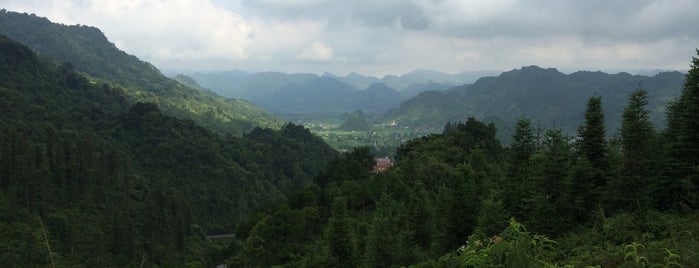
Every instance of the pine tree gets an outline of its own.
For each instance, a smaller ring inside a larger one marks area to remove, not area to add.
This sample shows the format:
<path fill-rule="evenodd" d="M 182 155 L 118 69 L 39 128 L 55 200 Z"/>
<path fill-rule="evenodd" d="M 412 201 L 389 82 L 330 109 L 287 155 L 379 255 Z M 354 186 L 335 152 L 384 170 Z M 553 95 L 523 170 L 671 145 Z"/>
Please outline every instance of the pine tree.
<path fill-rule="evenodd" d="M 367 236 L 367 242 L 365 250 L 365 263 L 367 267 L 389 267 L 399 265 L 407 265 L 416 261 L 414 252 L 416 245 L 412 239 L 414 233 L 408 229 L 408 213 L 405 207 L 400 203 L 392 199 L 390 195 L 383 193 L 377 204 L 377 208 L 372 219 Z"/>
<path fill-rule="evenodd" d="M 601 97 L 590 97 L 588 101 L 585 113 L 585 124 L 579 128 L 578 134 L 581 139 L 580 142 L 580 152 L 594 168 L 600 172 L 593 178 L 595 187 L 602 187 L 606 182 L 603 173 L 604 171 L 608 170 L 609 166 L 607 159 L 605 150 L 606 146 L 605 136 L 604 115 L 602 112 L 601 103 Z"/>
<path fill-rule="evenodd" d="M 680 97 L 672 102 L 667 107 L 667 128 L 664 133 L 669 159 L 665 161 L 666 173 L 657 186 L 655 192 L 658 196 L 659 205 L 666 208 L 691 207 L 695 208 L 699 207 L 699 197 L 697 193 L 699 186 L 699 134 L 699 58 L 693 57 L 691 68 L 687 74 L 685 83 Z"/>
<path fill-rule="evenodd" d="M 524 214 L 525 208 L 523 200 L 531 193 L 532 166 L 531 157 L 535 154 L 537 146 L 536 142 L 536 138 L 530 125 L 530 120 L 525 118 L 520 118 L 517 123 L 512 144 L 510 148 L 509 163 L 507 170 L 507 177 L 503 183 L 504 201 L 505 208 L 509 210 L 513 216 L 522 220 L 526 215 Z"/>
<path fill-rule="evenodd" d="M 618 208 L 626 210 L 633 210 L 643 208 L 647 208 L 650 202 L 648 185 L 651 181 L 653 168 L 651 159 L 652 149 L 655 133 L 649 118 L 649 112 L 645 107 L 647 104 L 647 92 L 639 88 L 630 94 L 628 104 L 624 111 L 622 118 L 621 134 L 622 164 L 620 176 L 617 176 L 613 189 L 612 196 L 617 202 Z"/>
<path fill-rule="evenodd" d="M 567 202 L 572 194 L 571 192 L 569 171 L 571 167 L 572 152 L 566 136 L 563 135 L 561 129 L 552 129 L 545 132 L 542 152 L 536 156 L 536 181 L 534 192 L 532 192 L 529 222 L 533 228 L 536 228 L 543 232 L 551 234 L 559 234 L 569 228 L 573 219 L 572 212 Z M 556 215 L 554 218 L 549 215 Z"/>
<path fill-rule="evenodd" d="M 498 234 L 507 227 L 509 216 L 502 202 L 502 191 L 496 188 L 491 190 L 489 195 L 483 200 L 477 220 L 478 224 L 477 230 L 489 237 Z"/>
<path fill-rule="evenodd" d="M 342 197 L 335 197 L 332 203 L 332 215 L 329 221 L 328 239 L 330 262 L 333 267 L 356 267 L 354 251 L 352 244 L 350 228 L 346 218 L 346 199 Z"/>

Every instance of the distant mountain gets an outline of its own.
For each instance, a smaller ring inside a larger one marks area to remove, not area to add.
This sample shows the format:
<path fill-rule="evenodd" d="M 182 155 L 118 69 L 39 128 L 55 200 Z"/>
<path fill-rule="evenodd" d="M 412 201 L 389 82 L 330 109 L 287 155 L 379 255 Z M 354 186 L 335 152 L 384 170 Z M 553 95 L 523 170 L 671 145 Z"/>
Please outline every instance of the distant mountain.
<path fill-rule="evenodd" d="M 350 112 L 359 109 L 363 110 L 368 114 L 376 115 L 381 114 L 400 103 L 403 99 L 399 93 L 383 84 L 377 83 L 364 90 L 358 90 L 331 76 L 325 75 L 300 84 L 292 84 L 252 99 L 253 103 L 279 114 L 298 113 L 335 113 Z"/>
<path fill-rule="evenodd" d="M 648 107 L 651 111 L 651 120 L 658 126 L 662 126 L 665 106 L 669 100 L 678 95 L 684 81 L 684 74 L 677 72 L 668 72 L 650 76 L 631 75 L 626 73 L 610 74 L 599 72 L 578 72 L 567 75 L 553 69 L 543 69 L 535 66 L 531 66 L 503 73 L 496 77 L 484 77 L 470 85 L 458 86 L 442 92 L 438 91 L 425 92 L 404 102 L 399 108 L 390 112 L 385 119 L 385 123 L 423 128 L 440 129 L 448 121 L 464 121 L 468 116 L 500 122 L 500 130 L 506 132 L 522 116 L 527 116 L 545 128 L 559 127 L 569 134 L 574 134 L 583 121 L 583 114 L 588 97 L 596 95 L 602 97 L 603 109 L 606 115 L 607 135 L 615 135 L 620 125 L 621 115 L 627 101 L 628 94 L 640 86 L 649 92 L 649 102 Z"/>
<path fill-rule="evenodd" d="M 500 72 L 494 71 L 465 71 L 454 74 L 450 74 L 443 72 L 431 70 L 419 69 L 412 72 L 407 73 L 400 76 L 392 75 L 388 75 L 382 78 L 381 81 L 391 87 L 401 91 L 409 87 L 413 84 L 418 84 L 428 82 L 456 85 L 462 85 L 471 83 L 482 77 L 497 75 Z"/>
<path fill-rule="evenodd" d="M 225 71 L 223 72 L 215 72 L 205 73 L 199 72 L 191 73 L 187 73 L 187 76 L 191 77 L 199 83 L 203 87 L 211 90 L 224 97 L 250 99 L 275 91 L 283 87 L 293 84 L 301 84 L 318 77 L 316 74 L 286 74 L 274 72 L 249 73 L 241 71 Z"/>
<path fill-rule="evenodd" d="M 341 79 L 348 84 L 358 89 L 367 88 L 373 84 L 377 83 L 382 81 L 376 77 L 363 75 L 355 72 L 350 73 Z"/>
<path fill-rule="evenodd" d="M 449 89 L 457 85 L 448 83 L 439 83 L 431 81 L 421 83 L 414 83 L 403 89 L 400 94 L 406 98 L 411 98 L 417 95 L 422 92 L 427 91 L 441 91 Z"/>
<path fill-rule="evenodd" d="M 338 103 L 341 103 L 356 90 L 332 77 L 323 76 L 323 77 L 316 78 L 301 84 L 293 84 L 285 86 L 280 89 L 273 92 L 262 95 L 252 99 L 253 102 L 273 112 L 280 113 L 301 113 L 324 112 L 342 112 L 347 111 L 344 105 L 339 106 Z"/>
<path fill-rule="evenodd" d="M 356 92 L 353 92 L 353 94 L 347 98 L 348 105 L 364 111 L 370 114 L 381 115 L 391 108 L 395 107 L 405 99 L 400 93 L 393 89 L 382 83 L 373 83 L 367 89 Z"/>
<path fill-rule="evenodd" d="M 253 73 L 236 70 L 220 72 L 198 72 L 184 73 L 191 77 L 203 87 L 211 90 L 224 97 L 251 99 L 270 93 L 293 84 L 302 84 L 321 76 L 306 73 L 288 74 L 272 72 Z M 358 90 L 367 88 L 375 83 L 382 83 L 400 92 L 402 96 L 410 97 L 414 96 L 423 88 L 427 90 L 435 90 L 435 88 L 424 88 L 428 85 L 441 85 L 440 88 L 444 88 L 471 83 L 481 77 L 495 75 L 499 72 L 489 71 L 468 71 L 452 74 L 429 70 L 417 70 L 400 76 L 390 75 L 386 76 L 381 79 L 353 72 L 343 77 L 329 73 L 324 73 L 321 77 L 328 77 L 336 79 Z"/>
<path fill-rule="evenodd" d="M 193 120 L 201 125 L 220 133 L 230 133 L 238 135 L 251 130 L 256 126 L 271 127 L 280 127 L 282 121 L 248 102 L 241 100 L 227 100 L 208 91 L 199 90 L 180 83 L 161 74 L 159 70 L 152 65 L 122 51 L 109 41 L 99 29 L 93 27 L 76 25 L 69 26 L 50 22 L 48 19 L 32 15 L 1 10 L 0 15 L 0 33 L 29 47 L 46 59 L 60 63 L 68 62 L 78 71 L 97 79 L 108 81 L 116 85 L 120 85 L 129 97 L 135 100 L 157 103 L 162 110 L 168 114 Z"/>

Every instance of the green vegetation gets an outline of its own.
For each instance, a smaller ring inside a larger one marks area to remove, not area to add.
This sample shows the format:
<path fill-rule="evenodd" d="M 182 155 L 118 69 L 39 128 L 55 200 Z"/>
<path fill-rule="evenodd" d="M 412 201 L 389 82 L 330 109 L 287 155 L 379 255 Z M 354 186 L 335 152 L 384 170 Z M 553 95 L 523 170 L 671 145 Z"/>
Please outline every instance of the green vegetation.
<path fill-rule="evenodd" d="M 667 126 L 661 130 L 654 125 L 651 96 L 643 84 L 630 92 L 618 117 L 603 113 L 606 96 L 588 97 L 575 140 L 561 128 L 535 129 L 527 116 L 518 118 L 508 148 L 498 140 L 496 124 L 469 118 L 464 122 L 446 123 L 441 133 L 404 141 L 395 150 L 396 165 L 382 172 L 374 172 L 375 155 L 369 147 L 359 147 L 340 154 L 305 127 L 289 123 L 277 130 L 254 127 L 240 137 L 203 121 L 173 117 L 171 107 L 209 107 L 181 100 L 210 94 L 178 83 L 159 92 L 157 86 L 175 82 L 154 76 L 117 77 L 125 65 L 115 60 L 114 78 L 76 72 L 72 63 L 57 64 L 47 54 L 0 35 L 0 238 L 0 267 L 209 267 L 222 263 L 237 267 L 594 267 L 699 267 L 699 137 L 699 59 L 694 57 L 681 94 L 666 106 Z M 367 141 L 383 139 L 402 130 L 373 127 Z M 619 120 L 620 135 L 607 139 L 608 120 Z M 35 24 L 36 17 L 3 11 L 1 19 L 17 16 Z M 95 33 L 93 28 L 58 27 L 68 37 L 74 29 Z M 206 234 L 227 234 L 226 240 L 210 241 Z M 185 77 L 177 79 L 196 87 Z M 82 45 L 78 34 L 72 40 Z"/>
<path fill-rule="evenodd" d="M 371 171 L 373 156 L 367 147 L 356 148 L 334 161 L 304 189 L 276 208 L 257 215 L 260 220 L 239 231 L 238 242 L 232 242 L 228 263 L 233 266 L 328 267 L 593 267 L 699 267 L 699 220 L 697 192 L 698 164 L 696 155 L 679 153 L 697 148 L 693 142 L 698 132 L 695 116 L 689 116 L 699 103 L 696 99 L 699 59 L 695 58 L 681 95 L 668 106 L 668 128 L 658 132 L 651 122 L 647 92 L 640 88 L 630 93 L 621 118 L 621 134 L 617 138 L 605 139 L 605 117 L 601 111 L 604 98 L 589 97 L 577 140 L 570 138 L 559 128 L 536 131 L 527 118 L 519 118 L 509 148 L 504 148 L 496 138 L 496 126 L 470 118 L 465 122 L 447 124 L 441 134 L 429 135 L 403 143 L 395 152 L 396 165 L 379 174 Z M 249 247 L 266 255 L 250 255 Z M 305 235 L 297 236 L 304 229 Z"/>
<path fill-rule="evenodd" d="M 356 111 L 350 114 L 342 123 L 339 128 L 340 130 L 351 131 L 365 131 L 369 130 L 369 126 L 366 121 L 364 113 L 360 110 L 356 110 Z"/>
<path fill-rule="evenodd" d="M 210 267 L 223 257 L 205 237 L 206 233 L 230 233 L 241 220 L 266 207 L 285 201 L 290 194 L 302 189 L 336 152 L 302 126 L 288 124 L 277 130 L 255 128 L 243 137 L 221 136 L 188 120 L 167 116 L 153 103 L 132 102 L 122 87 L 76 73 L 69 64 L 57 65 L 39 58 L 31 49 L 0 35 L 0 107 L 3 115 L 0 121 L 0 229 L 1 244 L 0 267 L 25 267 L 66 266 L 70 267 L 121 266 L 168 267 L 189 265 Z"/>
<path fill-rule="evenodd" d="M 70 26 L 52 23 L 48 19 L 27 14 L 23 14 L 1 10 L 0 15 L 0 33 L 29 47 L 41 56 L 58 63 L 69 63 L 76 71 L 84 73 L 93 79 L 102 81 L 120 89 L 129 100 L 136 102 L 149 102 L 157 104 L 160 109 L 169 115 L 184 119 L 190 119 L 203 126 L 220 134 L 232 134 L 240 136 L 256 127 L 280 127 L 283 123 L 275 117 L 246 101 L 238 99 L 226 99 L 216 95 L 209 91 L 193 88 L 163 76 L 154 66 L 122 51 L 109 41 L 99 29 L 93 27 L 76 25 Z"/>

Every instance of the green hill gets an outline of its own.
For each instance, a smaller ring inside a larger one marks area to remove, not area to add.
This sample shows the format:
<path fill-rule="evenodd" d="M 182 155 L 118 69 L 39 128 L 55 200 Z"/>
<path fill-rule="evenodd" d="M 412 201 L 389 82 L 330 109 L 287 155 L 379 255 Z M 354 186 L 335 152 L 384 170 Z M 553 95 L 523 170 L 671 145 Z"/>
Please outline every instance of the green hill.
<path fill-rule="evenodd" d="M 208 91 L 199 90 L 182 84 L 161 74 L 159 70 L 152 65 L 122 51 L 109 41 L 99 29 L 82 25 L 65 25 L 53 23 L 46 18 L 2 10 L 0 14 L 0 33 L 29 47 L 41 56 L 59 63 L 69 62 L 75 70 L 122 87 L 127 95 L 135 101 L 155 102 L 165 113 L 181 118 L 191 119 L 201 125 L 220 133 L 229 133 L 241 135 L 257 126 L 266 127 L 278 127 L 282 124 L 279 119 L 246 101 L 240 100 L 227 100 Z"/>
<path fill-rule="evenodd" d="M 0 232 L 1 242 L 0 267 L 49 267 L 88 267 L 185 266 L 213 266 L 220 260 L 209 253 L 215 252 L 204 236 L 208 233 L 230 233 L 242 219 L 271 204 L 283 202 L 291 192 L 299 191 L 337 153 L 303 127 L 289 124 L 278 130 L 256 128 L 242 137 L 229 136 L 224 138 L 192 121 L 168 116 L 152 103 L 135 102 L 123 88 L 75 72 L 69 64 L 56 65 L 50 60 L 42 59 L 27 47 L 0 35 L 0 187 Z"/>
<path fill-rule="evenodd" d="M 651 76 L 631 75 L 626 73 L 610 74 L 599 72 L 578 72 L 570 74 L 564 74 L 554 69 L 543 69 L 535 66 L 531 66 L 503 73 L 496 77 L 481 78 L 473 84 L 456 87 L 445 91 L 436 91 L 426 92 L 406 101 L 398 108 L 389 113 L 384 119 L 385 123 L 428 129 L 440 130 L 445 123 L 459 121 L 470 116 L 494 122 L 503 122 L 497 127 L 508 136 L 517 119 L 523 116 L 531 118 L 543 128 L 556 126 L 563 129 L 565 133 L 574 134 L 583 121 L 583 110 L 588 97 L 593 96 L 601 96 L 603 100 L 603 109 L 607 120 L 606 125 L 609 135 L 615 135 L 620 127 L 620 121 L 623 105 L 629 93 L 639 87 L 649 91 L 649 108 L 652 121 L 658 127 L 664 125 L 664 107 L 670 100 L 678 95 L 684 81 L 684 74 L 677 72 L 667 72 Z"/>
<path fill-rule="evenodd" d="M 357 110 L 352 113 L 347 116 L 347 117 L 340 126 L 339 129 L 343 130 L 354 131 L 365 131 L 370 129 L 369 125 L 367 124 L 366 119 L 364 114 L 361 110 Z"/>

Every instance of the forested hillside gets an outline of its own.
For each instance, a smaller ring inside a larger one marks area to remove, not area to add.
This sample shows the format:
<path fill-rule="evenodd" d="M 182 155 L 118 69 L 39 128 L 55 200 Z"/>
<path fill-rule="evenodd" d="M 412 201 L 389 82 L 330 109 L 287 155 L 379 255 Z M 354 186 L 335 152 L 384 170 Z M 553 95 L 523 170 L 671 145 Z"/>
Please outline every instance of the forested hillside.
<path fill-rule="evenodd" d="M 3 9 L 0 13 L 0 33 L 29 47 L 42 57 L 50 59 L 58 63 L 70 63 L 76 71 L 121 87 L 126 95 L 133 100 L 156 103 L 166 114 L 182 118 L 191 119 L 203 126 L 222 134 L 231 133 L 239 136 L 255 127 L 278 127 L 282 124 L 280 120 L 248 102 L 240 99 L 226 99 L 210 92 L 191 88 L 166 77 L 154 66 L 122 51 L 109 41 L 99 29 L 90 26 L 78 25 L 70 26 L 52 23 L 48 19 L 32 15 L 7 11 Z"/>
<path fill-rule="evenodd" d="M 134 102 L 127 90 L 108 82 L 75 72 L 70 64 L 55 65 L 52 60 L 41 58 L 27 47 L 0 35 L 0 184 L 0 238 L 0 267 L 172 267 L 213 265 L 210 246 L 204 235 L 208 233 L 230 232 L 244 218 L 254 215 L 255 211 L 287 200 L 288 195 L 303 188 L 337 153 L 303 127 L 289 124 L 278 130 L 256 128 L 242 137 L 219 135 L 188 120 L 168 116 L 152 103 Z"/>
<path fill-rule="evenodd" d="M 219 98 L 188 77 L 164 78 L 156 68 L 119 50 L 95 27 L 55 25 L 46 19 L 2 10 L 0 16 L 0 267 L 211 267 L 222 263 L 238 267 L 699 267 L 699 58 L 693 58 L 688 74 L 662 73 L 652 77 L 582 72 L 566 75 L 552 69 L 527 67 L 444 92 L 426 91 L 396 110 L 391 124 L 439 128 L 442 132 L 403 142 L 395 153 L 393 167 L 374 171 L 376 160 L 367 146 L 340 154 L 303 126 L 281 123 L 243 100 Z M 288 87 L 289 93 L 312 94 L 311 101 L 281 94 L 273 99 L 305 110 L 310 103 L 332 112 L 343 107 L 327 102 L 337 93 L 346 94 L 343 100 L 388 105 L 370 96 L 396 96 L 391 89 L 378 83 L 366 90 L 380 95 L 352 95 L 359 91 L 333 78 L 326 76 Z M 364 127 L 363 112 L 358 111 L 345 123 L 348 128 Z M 227 234 L 227 247 L 213 242 L 206 235 Z M 508 146 L 497 138 L 504 132 L 495 125 L 507 126 Z M 373 79 L 352 75 L 360 83 Z M 322 91 L 331 84 L 337 91 Z"/>
<path fill-rule="evenodd" d="M 670 100 L 678 95 L 684 81 L 684 74 L 677 72 L 660 73 L 654 76 L 631 75 L 626 73 L 610 74 L 599 72 L 578 72 L 570 74 L 564 74 L 554 69 L 544 69 L 534 66 L 530 66 L 503 73 L 496 77 L 484 77 L 470 85 L 459 86 L 442 92 L 438 91 L 426 92 L 406 101 L 398 108 L 387 115 L 384 122 L 418 128 L 440 128 L 449 121 L 453 122 L 461 118 L 470 117 L 503 123 L 498 125 L 501 131 L 507 131 L 510 135 L 518 118 L 524 116 L 531 118 L 535 127 L 539 126 L 545 128 L 557 127 L 562 129 L 565 134 L 572 135 L 583 121 L 582 113 L 586 98 L 593 96 L 601 96 L 605 101 L 602 108 L 608 119 L 605 123 L 610 136 L 617 135 L 621 125 L 621 116 L 626 96 L 640 86 L 648 91 L 648 105 L 651 121 L 656 127 L 664 127 L 664 108 Z"/>
<path fill-rule="evenodd" d="M 620 118 L 612 119 L 604 113 L 606 98 L 597 96 L 585 97 L 580 116 L 584 118 L 573 138 L 558 127 L 538 131 L 532 122 L 534 118 L 520 117 L 515 125 L 511 145 L 505 149 L 496 138 L 497 127 L 469 118 L 466 122 L 447 124 L 440 133 L 409 141 L 397 150 L 395 166 L 383 172 L 372 172 L 374 160 L 368 148 L 358 148 L 334 161 L 304 189 L 276 208 L 257 215 L 256 220 L 239 226 L 237 233 L 242 240 L 231 245 L 228 264 L 238 267 L 264 267 L 276 265 L 284 267 L 466 267 L 698 267 L 699 261 L 699 141 L 699 59 L 694 58 L 680 95 L 666 106 L 667 127 L 659 129 L 652 122 L 649 93 L 642 84 L 626 95 Z M 619 137 L 609 139 L 606 124 L 608 120 L 620 120 Z"/>

